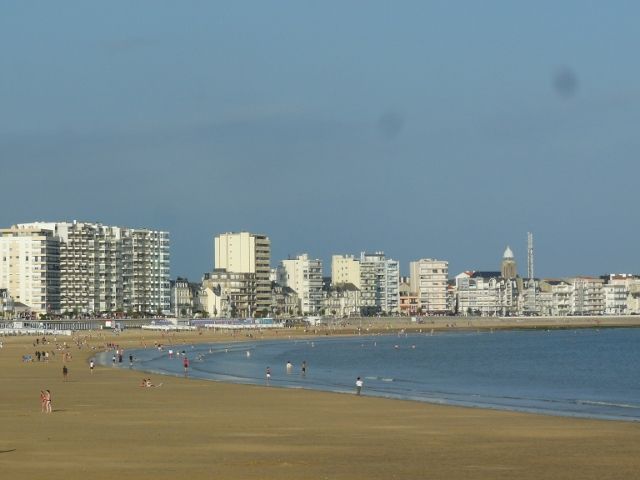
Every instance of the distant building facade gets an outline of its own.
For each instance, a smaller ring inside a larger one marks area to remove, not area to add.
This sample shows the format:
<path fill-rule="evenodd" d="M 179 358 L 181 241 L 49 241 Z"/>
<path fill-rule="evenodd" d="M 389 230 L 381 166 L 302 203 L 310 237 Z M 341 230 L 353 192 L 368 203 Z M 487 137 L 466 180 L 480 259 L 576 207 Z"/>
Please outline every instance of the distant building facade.
<path fill-rule="evenodd" d="M 331 274 L 331 282 L 333 285 L 346 284 L 353 284 L 356 288 L 360 289 L 360 262 L 352 255 L 332 255 Z"/>
<path fill-rule="evenodd" d="M 360 291 L 353 283 L 344 283 L 335 285 L 325 285 L 324 290 L 323 309 L 325 314 L 332 315 L 338 317 L 346 317 L 355 316 L 360 314 Z"/>
<path fill-rule="evenodd" d="M 362 252 L 360 258 L 360 286 L 361 302 L 363 313 L 368 314 L 378 313 L 391 314 L 399 313 L 399 265 L 398 261 L 392 259 L 386 258 L 384 252 L 368 253 Z"/>
<path fill-rule="evenodd" d="M 60 240 L 54 236 L 52 231 L 36 227 L 30 227 L 18 228 L 14 226 L 8 229 L 0 230 L 0 288 L 6 290 L 6 295 L 18 303 L 24 304 L 36 313 L 43 314 L 60 311 Z"/>
<path fill-rule="evenodd" d="M 214 261 L 215 269 L 224 269 L 228 272 L 254 274 L 256 289 L 255 302 L 252 308 L 252 315 L 269 315 L 271 304 L 271 288 L 270 271 L 271 245 L 269 237 L 248 232 L 220 234 L 214 238 Z"/>
<path fill-rule="evenodd" d="M 19 224 L 9 229 L 15 233 L 20 232 L 27 234 L 34 231 L 49 232 L 51 248 L 46 254 L 47 261 L 58 280 L 50 279 L 48 288 L 53 292 L 51 301 L 47 303 L 49 311 L 53 313 L 83 314 L 109 313 L 118 311 L 157 314 L 170 312 L 170 288 L 169 273 L 170 267 L 169 236 L 168 232 L 144 229 L 137 229 L 74 221 L 70 222 L 39 222 Z M 38 255 L 39 262 L 46 256 Z"/>
<path fill-rule="evenodd" d="M 410 288 L 418 297 L 420 312 L 424 314 L 443 314 L 447 312 L 447 293 L 448 271 L 448 262 L 444 261 L 427 258 L 410 262 Z"/>
<path fill-rule="evenodd" d="M 201 307 L 209 317 L 242 318 L 250 317 L 254 314 L 253 309 L 256 304 L 257 284 L 255 273 L 245 273 L 229 272 L 224 269 L 214 269 L 214 272 L 206 273 L 203 278 L 201 290 L 199 294 L 199 300 Z"/>
<path fill-rule="evenodd" d="M 321 312 L 323 304 L 323 265 L 321 260 L 317 259 L 311 259 L 307 254 L 303 254 L 293 259 L 282 260 L 278 268 L 278 284 L 289 287 L 297 293 L 300 303 L 300 310 L 302 314 L 316 314 Z"/>

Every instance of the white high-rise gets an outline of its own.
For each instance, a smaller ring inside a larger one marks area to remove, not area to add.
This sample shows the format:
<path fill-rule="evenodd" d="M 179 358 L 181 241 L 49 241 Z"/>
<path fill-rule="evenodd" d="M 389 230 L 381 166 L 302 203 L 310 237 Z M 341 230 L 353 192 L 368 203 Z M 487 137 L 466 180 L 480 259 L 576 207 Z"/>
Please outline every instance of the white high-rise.
<path fill-rule="evenodd" d="M 214 239 L 214 269 L 224 269 L 228 272 L 237 273 L 250 273 L 255 274 L 255 285 L 256 291 L 255 302 L 252 306 L 252 314 L 265 315 L 269 313 L 271 302 L 270 261 L 270 239 L 264 235 L 253 234 L 249 232 L 219 234 Z"/>
<path fill-rule="evenodd" d="M 141 229 L 135 229 L 74 221 L 70 222 L 38 222 L 15 225 L 11 230 L 22 232 L 40 231 L 47 232 L 57 243 L 59 252 L 52 254 L 50 262 L 59 271 L 59 284 L 56 288 L 59 296 L 57 307 L 48 310 L 63 313 L 89 313 L 112 312 L 169 313 L 170 297 L 169 272 L 169 232 Z"/>
<path fill-rule="evenodd" d="M 420 309 L 424 313 L 447 313 L 447 302 L 448 261 L 429 259 L 421 259 L 416 261 L 410 262 L 410 286 L 411 292 L 417 294 Z"/>
<path fill-rule="evenodd" d="M 318 259 L 310 259 L 308 254 L 303 254 L 294 259 L 283 260 L 278 268 L 278 284 L 288 287 L 295 291 L 299 298 L 301 311 L 304 314 L 312 314 L 319 313 L 322 307 L 323 299 L 322 285 L 323 269 L 322 261 Z"/>
<path fill-rule="evenodd" d="M 57 312 L 60 308 L 60 267 L 59 260 L 60 244 L 51 231 L 35 227 L 31 228 L 13 228 L 0 230 L 0 288 L 5 289 L 15 302 L 19 302 L 31 308 L 33 312 L 40 313 Z"/>
<path fill-rule="evenodd" d="M 398 261 L 386 258 L 383 252 L 377 252 L 373 254 L 362 252 L 360 258 L 360 278 L 361 304 L 363 308 L 367 310 L 365 313 L 381 312 L 386 314 L 397 313 L 399 309 L 399 265 Z"/>

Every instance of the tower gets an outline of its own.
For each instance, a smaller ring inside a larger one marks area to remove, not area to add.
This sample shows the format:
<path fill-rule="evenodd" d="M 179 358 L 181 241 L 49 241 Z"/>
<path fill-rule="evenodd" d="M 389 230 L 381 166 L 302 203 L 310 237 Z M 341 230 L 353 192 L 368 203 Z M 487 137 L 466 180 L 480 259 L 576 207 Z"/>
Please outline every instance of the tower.
<path fill-rule="evenodd" d="M 512 251 L 508 245 L 503 254 L 503 258 L 501 266 L 501 277 L 508 279 L 512 279 L 516 278 L 517 274 L 517 267 L 515 259 Z"/>
<path fill-rule="evenodd" d="M 528 257 L 528 278 L 530 279 L 534 278 L 534 261 L 533 238 L 533 234 L 530 232 L 527 233 L 528 241 L 528 248 L 527 250 L 528 254 L 527 259 Z"/>

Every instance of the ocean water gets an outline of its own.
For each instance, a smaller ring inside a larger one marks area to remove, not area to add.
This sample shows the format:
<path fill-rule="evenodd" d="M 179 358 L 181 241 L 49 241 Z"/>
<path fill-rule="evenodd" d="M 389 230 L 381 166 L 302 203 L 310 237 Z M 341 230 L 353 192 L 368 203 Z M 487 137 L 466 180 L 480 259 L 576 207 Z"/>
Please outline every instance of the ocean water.
<path fill-rule="evenodd" d="M 329 337 L 311 340 L 287 339 L 238 343 L 166 346 L 162 351 L 155 349 L 128 351 L 120 368 L 127 368 L 129 353 L 135 356 L 134 368 L 157 374 L 183 375 L 182 357 L 169 358 L 168 349 L 184 351 L 190 360 L 189 376 L 219 381 L 264 385 L 266 368 L 271 370 L 270 386 L 353 393 L 357 376 L 364 378 L 363 395 L 369 395 L 434 403 L 630 421 L 640 421 L 640 329 L 577 329 L 579 330 L 471 332 L 343 337 Z M 103 363 L 111 363 L 111 352 L 98 359 Z M 304 360 L 308 371 L 302 376 L 301 367 Z M 289 372 L 286 367 L 288 360 L 294 365 Z"/>

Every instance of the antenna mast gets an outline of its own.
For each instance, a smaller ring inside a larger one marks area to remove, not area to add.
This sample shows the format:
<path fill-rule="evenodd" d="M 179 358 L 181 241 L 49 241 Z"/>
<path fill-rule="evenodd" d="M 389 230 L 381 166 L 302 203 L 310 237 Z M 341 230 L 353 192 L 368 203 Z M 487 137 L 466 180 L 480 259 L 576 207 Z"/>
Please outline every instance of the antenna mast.
<path fill-rule="evenodd" d="M 534 276 L 534 261 L 533 238 L 533 234 L 530 232 L 527 233 L 528 241 L 528 246 L 527 250 L 528 260 L 528 278 L 533 280 Z"/>

